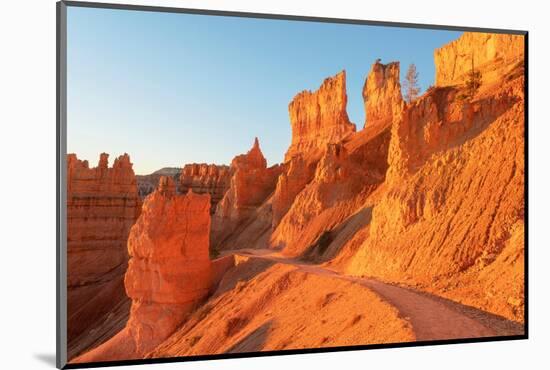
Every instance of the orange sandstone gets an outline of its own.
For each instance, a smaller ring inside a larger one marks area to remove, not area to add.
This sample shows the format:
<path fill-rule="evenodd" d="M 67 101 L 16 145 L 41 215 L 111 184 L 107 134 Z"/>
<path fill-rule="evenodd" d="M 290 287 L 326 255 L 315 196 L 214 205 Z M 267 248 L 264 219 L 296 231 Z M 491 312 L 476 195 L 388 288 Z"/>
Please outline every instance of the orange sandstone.
<path fill-rule="evenodd" d="M 281 166 L 277 165 L 268 168 L 266 160 L 261 151 L 257 137 L 253 145 L 252 149 L 245 154 L 236 156 L 231 163 L 231 168 L 234 174 L 231 179 L 230 187 L 223 198 L 219 203 L 213 216 L 212 239 L 213 247 L 222 248 L 232 247 L 230 236 L 236 233 L 236 229 L 249 219 L 275 189 L 277 179 L 281 171 Z"/>
<path fill-rule="evenodd" d="M 274 264 L 263 261 L 251 260 L 240 264 L 226 275 L 214 297 L 193 315 L 185 325 L 147 356 L 149 358 L 226 353 L 234 353 L 328 347 L 362 344 L 408 342 L 415 338 L 409 323 L 399 316 L 398 311 L 370 290 L 356 284 L 326 276 L 309 273 L 288 265 Z"/>
<path fill-rule="evenodd" d="M 69 358 L 93 344 L 97 338 L 105 334 L 99 326 L 105 316 L 116 306 L 120 308 L 117 312 L 124 316 L 128 309 L 128 303 L 124 293 L 123 276 L 127 266 L 128 258 L 126 243 L 130 229 L 139 216 L 141 204 L 137 191 L 136 180 L 129 157 L 126 153 L 115 160 L 112 167 L 108 167 L 108 154 L 102 153 L 97 167 L 89 168 L 88 162 L 79 160 L 75 154 L 67 154 L 67 231 L 68 285 L 67 313 L 68 317 L 68 354 Z"/>
<path fill-rule="evenodd" d="M 326 79 L 316 92 L 304 91 L 295 96 L 289 106 L 289 112 L 292 131 L 292 139 L 291 144 L 285 156 L 285 163 L 297 154 L 311 155 L 325 148 L 326 144 L 337 143 L 355 131 L 355 125 L 350 122 L 346 111 L 347 99 L 345 70 L 332 77 Z"/>
<path fill-rule="evenodd" d="M 387 280 L 409 284 L 519 322 L 523 322 L 524 292 L 523 288 L 524 178 L 524 82 L 521 62 L 498 81 L 485 81 L 479 93 L 470 101 L 460 101 L 456 99 L 461 87 L 440 87 L 432 89 L 405 111 L 401 119 L 393 124 L 389 156 L 389 167 L 386 181 L 387 191 L 376 203 L 372 211 L 372 221 L 343 248 L 337 264 L 350 274 L 375 276 Z"/>
<path fill-rule="evenodd" d="M 186 164 L 183 169 L 179 179 L 179 184 L 178 188 L 181 193 L 185 194 L 191 189 L 198 194 L 210 194 L 211 198 L 211 214 L 215 211 L 216 206 L 223 197 L 229 188 L 232 175 L 232 172 L 229 166 L 202 163 L 200 164 L 192 163 L 194 164 Z"/>
<path fill-rule="evenodd" d="M 363 94 L 366 116 L 365 128 L 371 129 L 374 127 L 385 127 L 391 124 L 393 120 L 398 119 L 403 109 L 404 104 L 401 94 L 399 62 L 393 62 L 386 65 L 376 61 L 372 66 L 363 88 Z"/>
<path fill-rule="evenodd" d="M 157 190 L 145 199 L 141 216 L 131 230 L 128 242 L 128 250 L 131 257 L 124 281 L 127 294 L 132 300 L 130 316 L 125 328 L 114 337 L 105 343 L 75 360 L 75 362 L 83 362 L 140 358 L 167 338 L 185 319 L 198 303 L 208 295 L 211 288 L 215 283 L 212 264 L 209 258 L 210 206 L 210 196 L 195 194 L 191 191 L 185 195 L 177 195 L 174 180 L 169 177 L 162 177 Z M 224 260 L 221 266 L 213 270 L 228 269 L 231 264 Z M 217 271 L 215 275 L 219 279 L 221 272 Z"/>
<path fill-rule="evenodd" d="M 435 70 L 435 86 L 439 87 L 462 84 L 467 79 L 467 73 L 471 70 L 473 61 L 474 68 L 482 73 L 484 84 L 500 82 L 518 63 L 523 64 L 524 54 L 524 37 L 520 35 L 513 35 L 477 32 L 465 32 L 461 37 L 440 48 L 436 49 L 434 53 Z"/>

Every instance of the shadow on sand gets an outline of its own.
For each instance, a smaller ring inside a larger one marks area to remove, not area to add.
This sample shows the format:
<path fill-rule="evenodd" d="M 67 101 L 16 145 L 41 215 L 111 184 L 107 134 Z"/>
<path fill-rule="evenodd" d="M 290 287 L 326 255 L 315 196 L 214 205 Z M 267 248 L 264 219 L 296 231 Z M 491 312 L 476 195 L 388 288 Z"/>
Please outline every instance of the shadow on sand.
<path fill-rule="evenodd" d="M 272 324 L 272 320 L 266 322 L 257 328 L 225 352 L 226 353 L 237 353 L 256 352 L 262 350 L 268 334 L 270 328 Z"/>

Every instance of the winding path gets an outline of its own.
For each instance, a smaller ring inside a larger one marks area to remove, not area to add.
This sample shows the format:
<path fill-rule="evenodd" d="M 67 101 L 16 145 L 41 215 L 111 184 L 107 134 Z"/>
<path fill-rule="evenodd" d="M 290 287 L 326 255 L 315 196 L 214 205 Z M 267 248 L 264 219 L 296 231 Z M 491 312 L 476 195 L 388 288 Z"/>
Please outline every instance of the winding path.
<path fill-rule="evenodd" d="M 299 270 L 318 275 L 329 276 L 359 284 L 368 288 L 375 292 L 399 311 L 401 316 L 410 322 L 418 341 L 466 338 L 473 338 L 523 334 L 523 326 L 495 315 L 439 297 L 427 293 L 389 284 L 373 279 L 348 276 L 318 265 L 313 265 L 292 259 L 282 257 L 269 250 L 236 250 L 229 253 L 251 258 L 259 258 L 294 266 Z"/>

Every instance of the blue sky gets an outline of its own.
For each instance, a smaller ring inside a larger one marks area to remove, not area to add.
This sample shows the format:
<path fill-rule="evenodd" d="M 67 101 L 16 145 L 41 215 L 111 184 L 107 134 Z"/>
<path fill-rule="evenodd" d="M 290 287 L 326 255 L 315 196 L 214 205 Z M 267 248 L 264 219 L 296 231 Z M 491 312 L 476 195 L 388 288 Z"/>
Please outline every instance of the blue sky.
<path fill-rule="evenodd" d="M 281 162 L 290 143 L 291 130 L 288 115 L 288 104 L 299 91 L 317 89 L 325 78 L 345 69 L 347 76 L 348 114 L 359 130 L 363 125 L 365 116 L 361 91 L 371 65 L 379 57 L 383 62 L 400 61 L 402 78 L 409 63 L 416 63 L 422 91 L 434 81 L 433 50 L 461 36 L 459 32 L 259 19 L 68 7 L 68 150 L 95 165 L 101 152 L 110 153 L 111 159 L 125 152 L 130 153 L 136 174 L 145 174 L 167 166 L 181 166 L 186 163 L 201 162 L 228 164 L 234 156 L 245 152 L 251 147 L 255 136 L 259 137 L 262 150 L 270 165 Z"/>

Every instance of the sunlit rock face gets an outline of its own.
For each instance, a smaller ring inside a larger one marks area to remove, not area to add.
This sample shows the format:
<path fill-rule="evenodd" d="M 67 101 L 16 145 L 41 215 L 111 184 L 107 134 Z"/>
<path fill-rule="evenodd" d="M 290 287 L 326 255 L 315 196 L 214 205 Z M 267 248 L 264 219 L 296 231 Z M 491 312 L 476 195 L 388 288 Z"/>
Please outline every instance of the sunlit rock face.
<path fill-rule="evenodd" d="M 317 91 L 304 91 L 295 96 L 289 106 L 289 111 L 292 134 L 291 144 L 285 155 L 285 163 L 297 155 L 311 156 L 325 148 L 326 144 L 338 142 L 355 131 L 355 125 L 350 122 L 346 111 L 347 99 L 345 70 L 336 75 L 326 79 Z"/>
<path fill-rule="evenodd" d="M 208 294 L 210 286 L 211 263 L 209 257 L 210 205 L 210 196 L 195 194 L 191 191 L 185 195 L 177 195 L 174 181 L 168 177 L 162 177 L 157 190 L 146 199 L 143 206 L 142 215 L 132 229 L 128 241 L 128 250 L 131 257 L 125 277 L 126 294 L 132 299 L 132 308 L 127 328 L 137 344 L 136 351 L 141 352 L 149 350 L 171 333 L 193 307 Z"/>
<path fill-rule="evenodd" d="M 283 217 L 290 208 L 296 197 L 312 179 L 315 171 L 315 164 L 310 163 L 300 155 L 296 155 L 286 163 L 286 165 L 278 179 L 274 195 L 272 201 L 272 227 L 275 228 L 279 223 Z"/>
<path fill-rule="evenodd" d="M 388 280 L 405 282 L 447 297 L 517 321 L 523 321 L 523 295 L 524 175 L 524 106 L 523 48 L 515 37 L 466 35 L 436 52 L 455 56 L 477 54 L 487 49 L 486 64 L 482 65 L 483 81 L 479 91 L 468 100 L 457 98 L 465 90 L 462 84 L 432 88 L 404 111 L 402 117 L 393 123 L 388 158 L 389 167 L 385 183 L 386 191 L 373 208 L 366 238 L 349 241 L 349 245 L 359 245 L 350 260 L 343 264 L 347 273 L 376 276 Z M 457 74 L 451 80 L 446 70 L 438 69 L 439 83 L 444 84 L 460 81 Z M 513 62 L 509 69 L 502 69 L 504 59 Z"/>
<path fill-rule="evenodd" d="M 226 270 L 232 266 L 232 261 L 223 259 L 212 262 L 209 257 L 209 239 L 211 218 L 210 211 L 210 194 L 196 194 L 191 191 L 184 195 L 177 194 L 174 180 L 170 177 L 161 177 L 157 190 L 148 196 L 144 202 L 141 215 L 131 230 L 128 240 L 128 250 L 130 258 L 124 281 L 126 292 L 132 302 L 129 319 L 124 329 L 108 341 L 97 348 L 76 359 L 76 362 L 96 361 L 100 359 L 115 360 L 133 358 L 141 358 L 169 336 L 207 296 Z"/>
<path fill-rule="evenodd" d="M 326 143 L 324 148 L 315 154 L 309 153 L 292 157 L 279 179 L 272 201 L 273 215 L 273 233 L 270 239 L 270 247 L 281 248 L 284 254 L 296 256 L 311 252 L 325 255 L 325 251 L 312 251 L 321 237 L 349 217 L 362 209 L 367 198 L 385 179 L 391 124 L 402 111 L 403 107 L 399 83 L 399 63 L 392 63 L 385 65 L 376 62 L 372 67 L 365 83 L 364 95 L 367 117 L 370 121 L 367 128 L 359 132 L 353 132 L 336 143 Z M 329 254 L 334 251 L 327 249 Z"/>
<path fill-rule="evenodd" d="M 513 69 L 518 63 L 523 64 L 524 60 L 524 36 L 475 32 L 465 32 L 461 37 L 434 51 L 435 73 L 435 86 L 439 87 L 463 84 L 471 70 L 473 61 L 473 67 L 481 72 L 483 76 L 483 82 L 487 84 L 499 81 Z"/>
<path fill-rule="evenodd" d="M 68 308 L 68 339 L 70 356 L 83 347 L 75 342 L 78 337 L 95 328 L 95 323 L 111 310 L 120 301 L 126 300 L 122 282 L 128 259 L 126 244 L 130 229 L 140 215 L 141 203 L 137 190 L 136 180 L 129 156 L 125 154 L 115 159 L 112 168 L 108 164 L 108 154 L 102 153 L 97 167 L 90 168 L 87 161 L 79 160 L 75 154 L 67 154 L 67 214 Z M 77 340 L 83 344 L 89 336 Z"/>
<path fill-rule="evenodd" d="M 404 106 L 401 91 L 399 62 L 394 62 L 387 64 L 382 64 L 377 60 L 372 66 L 363 88 L 363 95 L 366 115 L 365 128 L 370 130 L 376 128 L 391 125 L 392 121 L 399 118 Z"/>
<path fill-rule="evenodd" d="M 281 172 L 282 167 L 278 165 L 267 167 L 267 162 L 261 151 L 257 137 L 252 148 L 245 154 L 236 156 L 231 163 L 231 170 L 234 174 L 231 179 L 230 187 L 223 198 L 218 204 L 213 218 L 212 235 L 212 242 L 215 247 L 232 247 L 232 245 L 227 245 L 226 240 L 239 227 L 250 218 L 253 213 L 264 203 L 274 190 L 276 185 L 277 179 Z"/>

